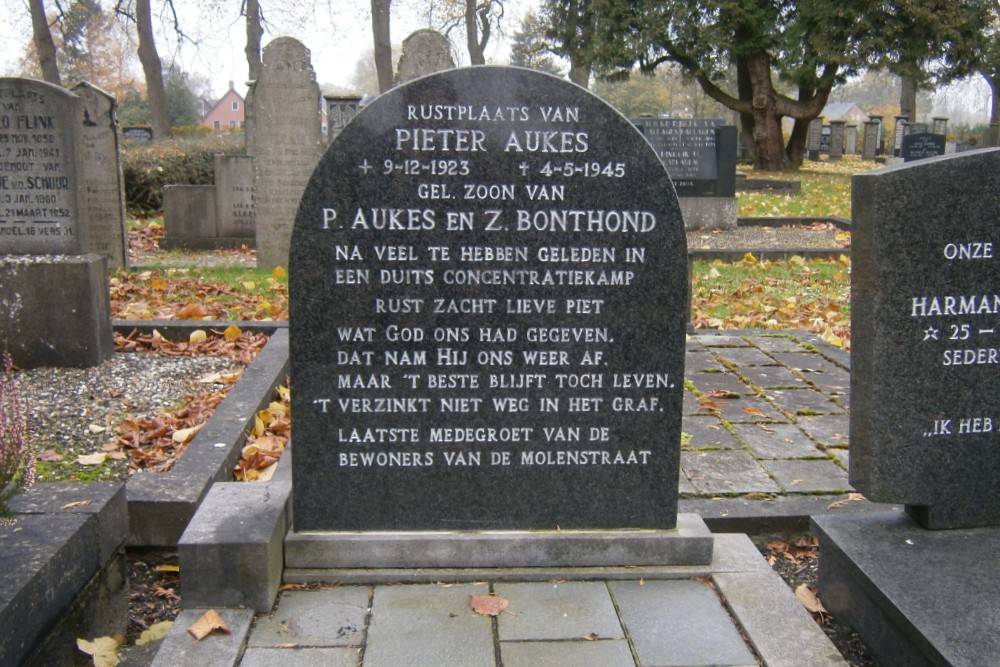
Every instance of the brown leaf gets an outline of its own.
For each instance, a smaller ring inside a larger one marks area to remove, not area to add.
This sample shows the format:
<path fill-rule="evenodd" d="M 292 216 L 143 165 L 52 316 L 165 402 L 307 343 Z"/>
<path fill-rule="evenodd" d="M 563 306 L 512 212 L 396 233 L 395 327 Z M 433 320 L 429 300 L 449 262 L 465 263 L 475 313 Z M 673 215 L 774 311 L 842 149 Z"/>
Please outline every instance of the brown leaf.
<path fill-rule="evenodd" d="M 218 613 L 213 609 L 207 611 L 193 624 L 188 629 L 188 633 L 197 640 L 199 641 L 213 632 L 218 632 L 224 634 L 230 634 L 230 629 Z"/>
<path fill-rule="evenodd" d="M 68 503 L 62 506 L 61 509 L 69 509 L 79 507 L 89 506 L 93 501 L 90 499 L 81 500 Z"/>
<path fill-rule="evenodd" d="M 806 584 L 801 584 L 795 591 L 795 596 L 810 613 L 822 615 L 828 613 L 825 609 L 821 602 L 812 589 Z"/>
<path fill-rule="evenodd" d="M 599 639 L 599 635 L 595 632 L 593 632 L 589 634 L 584 636 L 583 639 L 587 641 L 595 641 Z"/>
<path fill-rule="evenodd" d="M 753 416 L 761 416 L 762 418 L 766 414 L 759 409 L 753 406 L 744 406 L 742 409 L 744 412 Z"/>
<path fill-rule="evenodd" d="M 495 594 L 488 594 L 486 595 L 473 595 L 470 599 L 470 607 L 479 615 L 496 617 L 507 608 L 509 604 L 508 600 Z"/>
<path fill-rule="evenodd" d="M 64 456 L 53 449 L 47 449 L 40 453 L 37 458 L 39 461 L 50 462 L 55 462 L 63 460 Z"/>
<path fill-rule="evenodd" d="M 713 399 L 734 399 L 739 398 L 740 394 L 736 392 L 724 389 L 714 389 L 704 394 L 704 396 Z"/>

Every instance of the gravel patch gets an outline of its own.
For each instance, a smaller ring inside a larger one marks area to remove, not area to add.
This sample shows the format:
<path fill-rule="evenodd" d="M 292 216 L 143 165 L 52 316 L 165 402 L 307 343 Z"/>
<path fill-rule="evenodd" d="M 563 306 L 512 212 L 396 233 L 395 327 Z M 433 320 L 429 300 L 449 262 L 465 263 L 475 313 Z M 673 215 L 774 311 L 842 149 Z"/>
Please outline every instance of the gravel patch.
<path fill-rule="evenodd" d="M 29 411 L 28 441 L 37 456 L 50 449 L 62 456 L 60 461 L 39 461 L 39 481 L 96 480 L 125 480 L 128 475 L 127 460 L 110 458 L 103 465 L 83 466 L 76 463 L 78 456 L 99 453 L 103 445 L 115 439 L 117 425 L 125 418 L 152 418 L 161 412 L 181 407 L 188 394 L 219 391 L 225 386 L 218 383 L 200 383 L 199 380 L 214 372 L 231 372 L 239 366 L 229 358 L 213 356 L 170 356 L 146 353 L 114 353 L 110 359 L 99 366 L 84 369 L 64 368 L 43 368 L 17 371 L 19 388 Z"/>
<path fill-rule="evenodd" d="M 781 227 L 745 226 L 723 230 L 695 230 L 687 232 L 688 250 L 764 249 L 769 250 L 820 249 L 849 248 L 849 244 L 837 240 L 837 234 L 843 232 L 830 225 L 828 229 L 811 229 L 793 226 Z"/>

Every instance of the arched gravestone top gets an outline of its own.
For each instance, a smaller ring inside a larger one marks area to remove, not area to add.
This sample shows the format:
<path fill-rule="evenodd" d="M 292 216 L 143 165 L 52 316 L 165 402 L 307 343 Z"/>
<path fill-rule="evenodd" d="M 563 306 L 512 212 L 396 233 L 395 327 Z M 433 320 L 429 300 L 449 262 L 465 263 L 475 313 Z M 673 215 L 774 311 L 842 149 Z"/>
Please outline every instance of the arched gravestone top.
<path fill-rule="evenodd" d="M 328 149 L 307 186 L 293 231 L 290 270 L 290 322 L 295 450 L 293 461 L 295 530 L 378 530 L 668 528 L 675 526 L 687 292 L 687 261 L 684 228 L 675 192 L 655 152 L 628 120 L 586 90 L 548 75 L 516 68 L 475 67 L 434 74 L 394 89 L 363 110 Z"/>

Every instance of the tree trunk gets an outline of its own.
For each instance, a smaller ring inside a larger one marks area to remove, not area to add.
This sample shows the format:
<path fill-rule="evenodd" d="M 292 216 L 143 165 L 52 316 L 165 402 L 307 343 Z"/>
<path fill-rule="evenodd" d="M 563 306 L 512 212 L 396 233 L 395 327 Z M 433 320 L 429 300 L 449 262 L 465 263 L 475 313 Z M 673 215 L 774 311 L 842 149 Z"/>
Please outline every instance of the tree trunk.
<path fill-rule="evenodd" d="M 248 66 L 249 81 L 253 81 L 258 78 L 261 65 L 261 40 L 263 32 L 259 0 L 246 0 L 245 6 L 246 22 L 246 34 L 247 38 L 245 50 Z"/>
<path fill-rule="evenodd" d="M 915 80 L 909 76 L 904 75 L 900 77 L 900 114 L 908 116 L 911 123 L 916 122 L 917 104 L 916 106 L 917 88 Z"/>
<path fill-rule="evenodd" d="M 592 71 L 590 66 L 582 63 L 572 63 L 569 72 L 569 77 L 570 81 L 586 89 L 589 87 Z"/>
<path fill-rule="evenodd" d="M 752 91 L 753 141 L 758 151 L 754 158 L 754 169 L 765 171 L 784 171 L 791 165 L 785 153 L 781 125 L 781 116 L 777 111 L 777 95 L 772 85 L 769 58 L 767 53 L 758 53 L 740 57 L 744 58 Z"/>
<path fill-rule="evenodd" d="M 392 52 L 390 32 L 390 8 L 391 0 L 371 0 L 373 40 L 374 44 L 374 56 L 380 94 L 388 91 L 393 85 L 393 71 Z"/>
<path fill-rule="evenodd" d="M 29 0 L 29 4 L 33 31 L 33 41 L 42 71 L 43 79 L 50 83 L 61 86 L 61 80 L 57 63 L 55 46 L 49 28 L 44 6 L 44 0 Z"/>
<path fill-rule="evenodd" d="M 813 119 L 796 119 L 793 125 L 793 129 L 786 148 L 786 154 L 791 165 L 797 169 L 801 167 L 803 163 L 807 145 L 810 124 Z"/>
<path fill-rule="evenodd" d="M 168 115 L 167 104 L 161 64 L 154 40 L 151 17 L 150 0 L 137 0 L 135 5 L 138 42 L 138 55 L 143 68 L 147 87 L 147 97 L 151 111 L 153 138 L 157 140 L 172 136 Z"/>
<path fill-rule="evenodd" d="M 479 30 L 477 24 L 477 6 L 478 0 L 465 0 L 465 15 L 464 15 L 468 49 L 471 65 L 485 65 L 484 48 L 489 35 L 488 18 L 484 9 L 482 20 L 483 30 L 483 41 L 479 40 Z"/>

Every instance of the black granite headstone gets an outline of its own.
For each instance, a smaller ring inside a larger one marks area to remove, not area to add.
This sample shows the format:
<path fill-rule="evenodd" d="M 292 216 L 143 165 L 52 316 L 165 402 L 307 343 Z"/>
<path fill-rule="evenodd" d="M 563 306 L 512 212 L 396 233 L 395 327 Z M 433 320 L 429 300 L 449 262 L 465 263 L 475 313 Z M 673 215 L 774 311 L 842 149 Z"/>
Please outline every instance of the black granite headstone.
<path fill-rule="evenodd" d="M 1000 151 L 987 150 L 947 156 L 853 176 L 852 305 L 852 376 L 850 481 L 872 501 L 906 504 L 912 516 L 927 528 L 973 527 L 1000 524 L 1000 375 L 1000 216 Z"/>
<path fill-rule="evenodd" d="M 153 139 L 153 135 L 152 128 L 148 126 L 128 126 L 123 128 L 122 129 L 122 135 L 124 139 L 128 141 L 147 142 L 151 142 Z"/>
<path fill-rule="evenodd" d="M 902 142 L 901 157 L 906 161 L 910 161 L 945 155 L 946 139 L 945 135 L 925 133 L 912 133 L 904 136 Z"/>
<path fill-rule="evenodd" d="M 676 520 L 686 293 L 686 242 L 679 206 L 662 163 L 630 122 L 587 91 L 548 75 L 516 68 L 477 67 L 437 73 L 393 89 L 362 110 L 331 145 L 307 186 L 293 231 L 290 270 L 290 340 L 295 438 L 293 519 L 296 531 L 607 528 L 672 528 Z"/>

